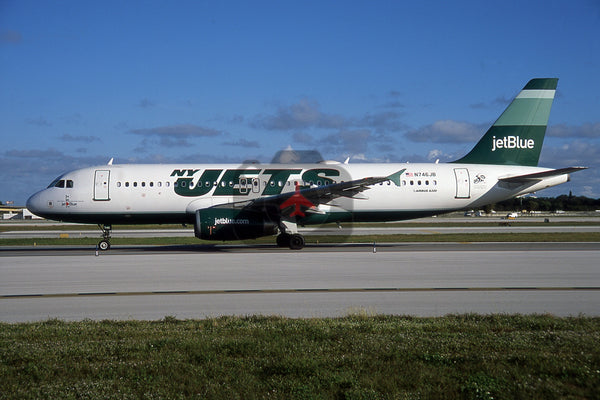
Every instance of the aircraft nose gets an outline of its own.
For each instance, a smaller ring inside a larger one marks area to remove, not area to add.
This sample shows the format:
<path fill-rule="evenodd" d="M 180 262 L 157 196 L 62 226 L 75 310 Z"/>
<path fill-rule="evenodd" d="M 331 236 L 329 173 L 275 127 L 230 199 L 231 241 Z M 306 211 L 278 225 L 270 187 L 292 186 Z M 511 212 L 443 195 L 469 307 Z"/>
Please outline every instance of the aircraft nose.
<path fill-rule="evenodd" d="M 26 208 L 32 213 L 39 216 L 43 209 L 42 206 L 43 201 L 41 193 L 42 192 L 38 192 L 33 195 L 27 200 L 26 204 Z"/>

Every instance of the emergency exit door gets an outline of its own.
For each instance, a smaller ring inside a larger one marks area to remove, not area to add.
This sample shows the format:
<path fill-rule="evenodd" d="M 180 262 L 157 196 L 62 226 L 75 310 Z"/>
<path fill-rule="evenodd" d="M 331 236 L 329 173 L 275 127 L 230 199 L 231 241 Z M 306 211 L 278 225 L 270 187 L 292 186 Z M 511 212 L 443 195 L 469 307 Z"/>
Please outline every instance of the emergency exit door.
<path fill-rule="evenodd" d="M 94 200 L 99 201 L 103 201 L 110 200 L 109 195 L 109 184 L 110 170 L 95 170 L 94 191 Z"/>
<path fill-rule="evenodd" d="M 459 199 L 463 199 L 470 198 L 470 182 L 468 169 L 464 168 L 455 168 L 454 172 L 456 180 L 456 193 L 455 198 Z"/>

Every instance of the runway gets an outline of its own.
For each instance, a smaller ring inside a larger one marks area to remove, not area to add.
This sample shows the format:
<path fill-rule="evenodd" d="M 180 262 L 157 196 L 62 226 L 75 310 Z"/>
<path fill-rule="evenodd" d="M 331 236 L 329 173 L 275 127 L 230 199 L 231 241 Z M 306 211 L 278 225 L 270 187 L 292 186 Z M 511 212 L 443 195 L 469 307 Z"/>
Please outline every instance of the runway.
<path fill-rule="evenodd" d="M 97 255 L 91 247 L 55 248 L 1 248 L 0 253 L 0 320 L 9 322 L 30 321 L 58 318 L 67 320 L 138 319 L 152 320 L 170 316 L 181 318 L 202 318 L 226 315 L 281 315 L 291 317 L 333 317 L 352 313 L 433 316 L 455 313 L 551 313 L 557 315 L 600 315 L 600 243 L 409 243 L 381 245 L 312 245 L 299 252 L 268 246 L 155 246 L 115 247 L 108 252 Z"/>

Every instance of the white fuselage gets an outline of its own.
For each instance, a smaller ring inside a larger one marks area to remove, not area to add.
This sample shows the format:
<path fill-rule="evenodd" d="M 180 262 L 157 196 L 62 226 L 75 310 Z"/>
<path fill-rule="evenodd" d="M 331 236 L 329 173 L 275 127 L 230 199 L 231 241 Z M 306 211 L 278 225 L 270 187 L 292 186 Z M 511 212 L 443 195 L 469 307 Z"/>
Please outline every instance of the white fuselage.
<path fill-rule="evenodd" d="M 442 213 L 462 209 L 479 207 L 563 183 L 569 180 L 568 174 L 540 179 L 527 184 L 503 183 L 499 178 L 529 174 L 549 170 L 545 168 L 498 165 L 461 164 L 358 164 L 320 163 L 316 164 L 230 164 L 202 165 L 182 164 L 160 165 L 108 165 L 85 168 L 66 173 L 55 181 L 51 186 L 33 195 L 27 202 L 27 207 L 35 214 L 51 219 L 76 222 L 105 224 L 134 223 L 193 223 L 195 211 L 221 204 L 241 201 L 293 191 L 296 184 L 316 186 L 369 177 L 385 177 L 405 168 L 400 178 L 400 186 L 388 181 L 374 185 L 354 198 L 340 197 L 327 204 L 321 204 L 312 215 L 327 215 L 327 222 L 347 220 L 364 221 L 392 221 Z M 309 217 L 303 223 L 325 222 L 323 217 L 313 220 Z"/>

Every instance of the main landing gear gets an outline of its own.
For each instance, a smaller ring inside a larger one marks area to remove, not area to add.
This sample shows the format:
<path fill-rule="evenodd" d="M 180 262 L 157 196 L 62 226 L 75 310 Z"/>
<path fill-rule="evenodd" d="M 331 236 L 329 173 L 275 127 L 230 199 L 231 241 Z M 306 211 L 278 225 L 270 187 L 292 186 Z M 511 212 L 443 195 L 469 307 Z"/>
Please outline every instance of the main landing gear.
<path fill-rule="evenodd" d="M 102 230 L 102 234 L 103 238 L 98 244 L 98 248 L 103 251 L 110 249 L 110 242 L 112 226 L 103 224 L 98 224 L 98 227 Z"/>
<path fill-rule="evenodd" d="M 293 250 L 298 250 L 302 249 L 305 245 L 305 240 L 303 236 L 299 234 L 296 222 L 290 221 L 281 220 L 279 223 L 279 231 L 280 233 L 277 237 L 276 242 L 279 247 L 288 247 Z"/>
<path fill-rule="evenodd" d="M 281 232 L 277 237 L 277 246 L 282 247 L 288 247 L 293 250 L 301 250 L 304 246 L 305 242 L 304 240 L 304 236 L 298 233 L 298 226 L 295 222 L 289 221 L 279 221 L 279 232 Z"/>
<path fill-rule="evenodd" d="M 302 249 L 305 245 L 305 241 L 304 237 L 300 234 L 296 233 L 292 234 L 282 233 L 277 236 L 276 242 L 279 247 L 288 247 L 293 250 L 298 250 Z"/>

